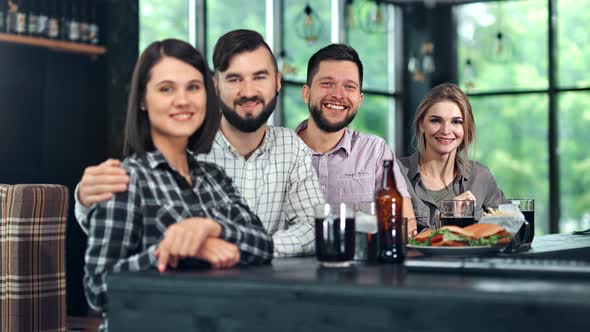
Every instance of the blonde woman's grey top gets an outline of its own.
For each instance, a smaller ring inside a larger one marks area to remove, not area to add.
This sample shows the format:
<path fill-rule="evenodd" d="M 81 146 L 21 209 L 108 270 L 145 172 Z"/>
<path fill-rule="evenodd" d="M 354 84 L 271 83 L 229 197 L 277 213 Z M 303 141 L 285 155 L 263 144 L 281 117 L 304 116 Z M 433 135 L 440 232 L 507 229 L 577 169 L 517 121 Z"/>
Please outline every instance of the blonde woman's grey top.
<path fill-rule="evenodd" d="M 478 162 L 470 160 L 466 166 L 462 166 L 457 163 L 456 167 L 459 171 L 453 182 L 452 189 L 456 196 L 464 192 L 469 191 L 476 197 L 475 214 L 475 219 L 478 220 L 482 217 L 484 208 L 489 207 L 496 208 L 504 200 L 504 194 L 497 184 L 494 177 L 486 166 Z M 419 232 L 425 228 L 432 228 L 434 217 L 439 207 L 433 198 L 422 183 L 419 162 L 419 155 L 417 152 L 410 156 L 398 159 L 399 163 L 400 169 L 405 178 L 408 190 L 411 196 L 412 202 L 417 220 Z"/>

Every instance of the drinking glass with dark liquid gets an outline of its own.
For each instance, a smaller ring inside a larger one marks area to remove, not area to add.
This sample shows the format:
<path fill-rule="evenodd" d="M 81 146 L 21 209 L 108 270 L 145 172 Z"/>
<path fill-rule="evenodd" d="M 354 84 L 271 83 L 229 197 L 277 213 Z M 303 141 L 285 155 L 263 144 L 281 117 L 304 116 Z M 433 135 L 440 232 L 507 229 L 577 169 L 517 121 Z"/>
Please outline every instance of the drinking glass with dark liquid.
<path fill-rule="evenodd" d="M 398 192 L 393 174 L 393 160 L 383 160 L 383 166 L 384 170 L 382 187 L 376 192 L 377 220 L 378 224 L 379 246 L 379 255 L 378 257 L 381 262 L 402 262 L 404 258 L 405 247 L 407 236 L 407 220 L 402 217 L 402 195 Z"/>
<path fill-rule="evenodd" d="M 314 207 L 315 223 L 315 238 L 316 256 L 320 264 L 325 267 L 347 267 L 351 265 L 355 250 L 355 239 L 356 231 L 353 206 L 348 206 L 344 203 L 338 204 L 322 204 Z"/>
<path fill-rule="evenodd" d="M 442 226 L 453 225 L 461 227 L 465 227 L 471 225 L 475 223 L 474 214 L 474 201 L 466 200 L 442 200 L 440 206 L 440 225 Z"/>
<path fill-rule="evenodd" d="M 534 221 L 535 217 L 534 208 L 534 199 L 507 199 L 504 203 L 509 203 L 518 206 L 519 210 L 522 212 L 528 224 L 524 223 L 519 232 L 520 236 L 522 236 L 520 248 L 525 249 L 530 248 L 534 237 Z M 528 226 L 528 230 L 524 229 Z"/>

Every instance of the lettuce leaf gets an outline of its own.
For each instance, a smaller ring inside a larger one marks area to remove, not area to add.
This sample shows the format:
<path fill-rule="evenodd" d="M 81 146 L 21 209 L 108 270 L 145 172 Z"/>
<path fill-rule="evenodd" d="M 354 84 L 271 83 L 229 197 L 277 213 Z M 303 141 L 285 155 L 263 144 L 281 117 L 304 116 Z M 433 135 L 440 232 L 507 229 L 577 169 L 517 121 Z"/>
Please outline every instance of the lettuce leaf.
<path fill-rule="evenodd" d="M 414 239 L 410 239 L 410 244 L 416 246 L 430 246 L 432 238 L 438 235 L 443 235 L 443 241 L 452 241 L 463 242 L 470 246 L 493 246 L 497 245 L 498 241 L 503 238 L 508 236 L 500 235 L 494 235 L 486 238 L 474 239 L 470 239 L 461 235 L 455 234 L 450 231 L 446 229 L 441 230 L 436 230 L 432 231 L 428 237 L 424 242 L 420 242 Z"/>

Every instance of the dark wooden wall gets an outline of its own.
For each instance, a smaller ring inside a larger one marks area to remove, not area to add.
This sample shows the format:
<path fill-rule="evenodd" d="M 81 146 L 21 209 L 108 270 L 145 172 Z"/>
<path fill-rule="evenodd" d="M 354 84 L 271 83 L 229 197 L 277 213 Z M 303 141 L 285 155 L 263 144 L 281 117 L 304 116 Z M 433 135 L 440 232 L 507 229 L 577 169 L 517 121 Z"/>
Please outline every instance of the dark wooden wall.
<path fill-rule="evenodd" d="M 409 3 L 401 6 L 403 19 L 402 26 L 402 56 L 403 70 L 401 107 L 403 111 L 402 130 L 402 137 L 404 137 L 403 155 L 410 155 L 416 150 L 413 142 L 414 132 L 412 124 L 414 114 L 422 99 L 429 90 L 435 86 L 445 82 L 457 83 L 456 44 L 456 24 L 453 14 L 453 6 L 449 3 L 438 3 L 433 7 L 428 7 L 421 3 Z M 410 57 L 419 54 L 422 43 L 428 41 L 434 43 L 434 59 L 436 70 L 432 75 L 426 75 L 423 81 L 414 81 L 406 68 Z"/>
<path fill-rule="evenodd" d="M 66 250 L 68 315 L 85 315 L 88 309 L 82 288 L 83 258 L 86 245 L 86 237 L 75 221 L 73 210 L 73 191 L 86 166 L 98 163 L 108 157 L 120 157 L 124 116 L 129 83 L 138 48 L 138 0 L 106 0 L 99 3 L 98 20 L 101 27 L 101 44 L 107 47 L 108 53 L 95 59 L 83 55 L 60 53 L 43 48 L 0 42 L 0 183 L 57 183 L 69 187 L 71 200 L 67 231 Z"/>

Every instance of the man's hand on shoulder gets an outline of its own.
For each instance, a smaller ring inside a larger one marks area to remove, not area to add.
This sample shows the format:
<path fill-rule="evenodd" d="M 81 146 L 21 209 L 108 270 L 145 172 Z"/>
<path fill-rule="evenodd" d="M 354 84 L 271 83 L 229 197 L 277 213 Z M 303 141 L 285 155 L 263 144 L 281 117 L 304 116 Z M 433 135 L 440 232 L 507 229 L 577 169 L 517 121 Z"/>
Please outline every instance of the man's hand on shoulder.
<path fill-rule="evenodd" d="M 83 206 L 88 207 L 94 204 L 108 200 L 112 197 L 113 193 L 126 191 L 128 189 L 129 177 L 125 169 L 121 168 L 121 161 L 114 159 L 109 159 L 98 165 L 87 167 L 85 170 L 79 185 L 78 196 L 78 200 Z"/>

